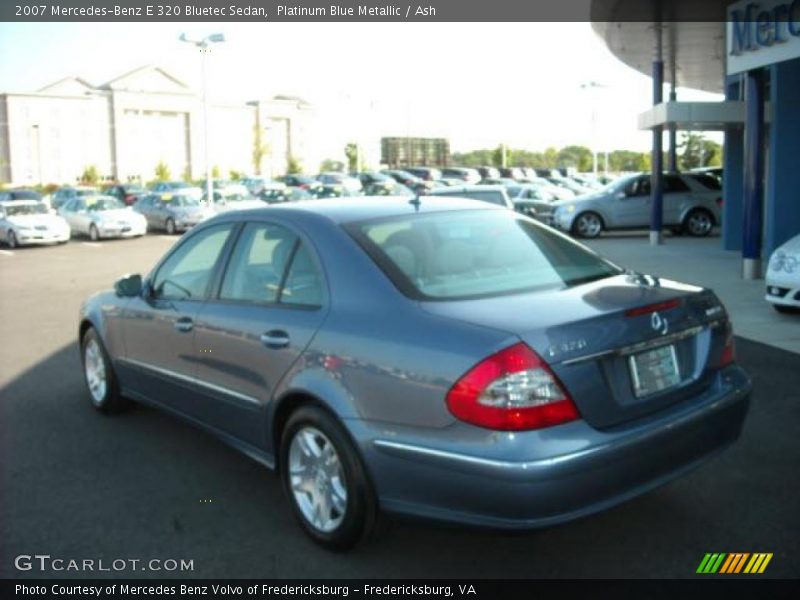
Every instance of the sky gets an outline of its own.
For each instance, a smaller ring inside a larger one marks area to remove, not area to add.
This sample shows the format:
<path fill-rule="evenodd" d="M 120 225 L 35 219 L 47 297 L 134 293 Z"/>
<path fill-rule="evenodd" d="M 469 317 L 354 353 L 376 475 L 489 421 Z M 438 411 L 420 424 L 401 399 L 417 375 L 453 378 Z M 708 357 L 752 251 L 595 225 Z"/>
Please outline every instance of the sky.
<path fill-rule="evenodd" d="M 32 23 L 0 23 L 0 93 L 33 91 L 71 74 L 97 85 L 144 64 L 159 65 L 199 90 L 201 74 L 198 50 L 177 40 L 182 32 L 193 38 L 221 31 L 228 41 L 214 47 L 209 57 L 210 101 L 242 103 L 279 94 L 300 96 L 315 105 L 317 133 L 323 155 L 335 157 L 351 139 L 368 145 L 384 135 L 442 136 L 449 138 L 454 152 L 501 145 L 532 150 L 582 143 L 599 151 L 618 149 L 649 150 L 652 136 L 637 129 L 637 115 L 651 106 L 651 80 L 615 59 L 587 22 L 569 23 Z M 679 88 L 679 100 L 719 100 L 721 96 Z M 588 90 L 580 87 L 589 81 L 604 86 Z"/>

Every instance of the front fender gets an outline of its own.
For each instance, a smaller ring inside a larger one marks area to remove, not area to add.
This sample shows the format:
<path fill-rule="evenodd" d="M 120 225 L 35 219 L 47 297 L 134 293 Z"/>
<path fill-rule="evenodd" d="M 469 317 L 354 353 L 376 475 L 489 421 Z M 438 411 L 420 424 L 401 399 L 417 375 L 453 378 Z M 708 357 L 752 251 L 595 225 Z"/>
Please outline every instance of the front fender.
<path fill-rule="evenodd" d="M 124 355 L 124 342 L 119 318 L 124 300 L 120 298 L 111 290 L 93 295 L 82 304 L 79 313 L 78 344 L 88 327 L 94 328 L 98 333 L 105 348 L 112 360 Z"/>

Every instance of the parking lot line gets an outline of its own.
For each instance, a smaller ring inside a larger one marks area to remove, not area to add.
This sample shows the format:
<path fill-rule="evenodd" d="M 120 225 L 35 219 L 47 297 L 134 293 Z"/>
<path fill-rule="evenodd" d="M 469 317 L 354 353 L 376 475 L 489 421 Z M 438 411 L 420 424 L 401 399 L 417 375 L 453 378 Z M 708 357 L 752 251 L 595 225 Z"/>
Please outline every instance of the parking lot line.
<path fill-rule="evenodd" d="M 14 256 L 14 252 L 13 251 L 5 250 L 0 250 L 0 254 L 7 256 Z"/>
<path fill-rule="evenodd" d="M 81 241 L 82 245 L 96 248 L 98 247 L 102 247 L 103 246 L 101 243 L 95 242 L 82 242 Z"/>

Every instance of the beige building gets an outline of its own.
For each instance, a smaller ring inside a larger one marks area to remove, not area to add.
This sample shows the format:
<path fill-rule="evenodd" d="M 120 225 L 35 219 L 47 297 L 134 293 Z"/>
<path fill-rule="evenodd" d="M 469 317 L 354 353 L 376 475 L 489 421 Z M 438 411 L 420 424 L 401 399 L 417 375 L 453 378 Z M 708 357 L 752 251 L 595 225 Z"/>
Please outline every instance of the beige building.
<path fill-rule="evenodd" d="M 43 183 L 72 183 L 77 181 L 87 166 L 95 165 L 102 177 L 122 181 L 153 178 L 157 164 L 163 161 L 169 168 L 172 178 L 179 179 L 190 173 L 194 179 L 205 177 L 205 163 L 203 114 L 201 96 L 177 78 L 159 67 L 145 66 L 96 87 L 77 77 L 66 78 L 32 93 L 0 93 L 0 181 L 19 185 Z M 291 156 L 311 171 L 318 169 L 319 159 L 313 152 L 314 115 L 311 105 L 297 97 L 277 96 L 270 99 L 237 104 L 209 106 L 210 163 L 226 177 L 230 170 L 276 175 L 284 173 Z M 255 153 L 258 140 L 263 150 Z M 260 166 L 253 162 L 260 154 Z"/>

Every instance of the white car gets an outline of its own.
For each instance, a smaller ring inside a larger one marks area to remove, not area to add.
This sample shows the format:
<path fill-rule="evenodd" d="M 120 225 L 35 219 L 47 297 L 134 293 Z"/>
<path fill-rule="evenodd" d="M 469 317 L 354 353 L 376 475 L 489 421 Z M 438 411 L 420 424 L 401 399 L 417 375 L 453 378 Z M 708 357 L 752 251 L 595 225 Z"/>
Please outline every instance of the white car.
<path fill-rule="evenodd" d="M 800 307 L 800 233 L 776 249 L 769 260 L 766 276 L 766 299 L 777 310 L 781 312 L 789 312 Z"/>
<path fill-rule="evenodd" d="M 59 216 L 52 214 L 44 202 L 33 200 L 18 200 L 0 203 L 0 238 L 10 249 L 21 245 L 55 243 L 66 243 L 70 238 L 70 228 L 67 222 Z"/>
<path fill-rule="evenodd" d="M 251 195 L 247 188 L 242 185 L 233 184 L 213 191 L 214 201 L 212 207 L 216 213 L 221 213 L 233 210 L 237 210 L 253 208 L 262 208 L 266 205 L 265 202 Z"/>
<path fill-rule="evenodd" d="M 95 241 L 103 238 L 143 236 L 147 231 L 147 222 L 144 216 L 134 211 L 117 198 L 109 196 L 98 195 L 94 196 L 78 197 L 69 201 L 59 209 L 59 214 L 66 219 L 73 234 L 88 235 L 91 240 Z"/>

